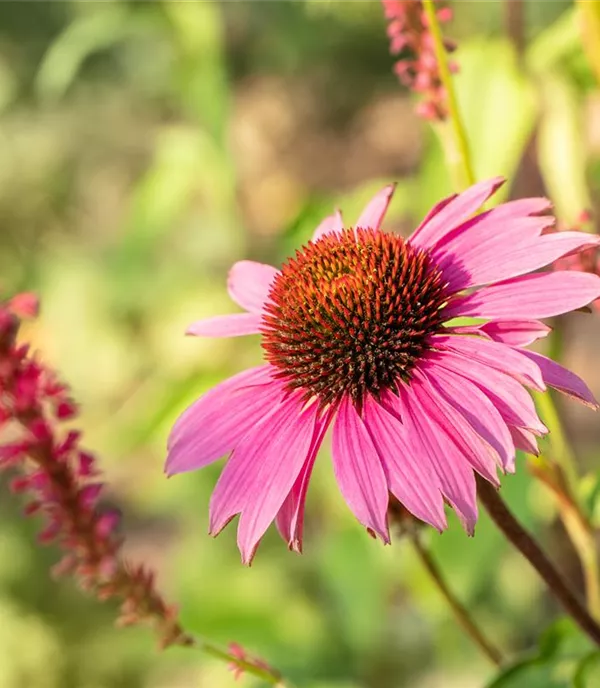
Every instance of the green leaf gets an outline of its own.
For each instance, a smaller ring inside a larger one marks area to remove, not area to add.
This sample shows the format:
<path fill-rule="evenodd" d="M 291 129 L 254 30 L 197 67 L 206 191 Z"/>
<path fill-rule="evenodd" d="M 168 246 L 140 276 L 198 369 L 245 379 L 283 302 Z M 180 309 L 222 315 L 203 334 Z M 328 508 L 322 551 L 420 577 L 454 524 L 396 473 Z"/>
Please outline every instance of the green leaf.
<path fill-rule="evenodd" d="M 592 666 L 591 653 L 592 645 L 570 618 L 562 618 L 555 622 L 543 633 L 536 650 L 502 670 L 499 675 L 488 684 L 487 688 L 567 688 L 571 686 L 592 688 L 592 684 L 574 683 L 578 675 L 580 681 L 585 679 L 588 668 Z M 599 653 L 594 649 L 594 655 Z M 589 661 L 589 666 L 584 662 Z"/>
<path fill-rule="evenodd" d="M 536 101 L 534 87 L 519 69 L 515 53 L 511 44 L 504 40 L 488 41 L 474 40 L 460 48 L 457 59 L 460 64 L 460 71 L 456 77 L 457 94 L 469 141 L 477 179 L 500 175 L 510 178 L 514 175 L 532 131 L 536 114 Z M 507 193 L 509 189 L 503 188 L 499 193 L 498 198 Z"/>
<path fill-rule="evenodd" d="M 579 94 L 568 80 L 557 73 L 545 75 L 541 83 L 544 103 L 544 108 L 537 139 L 539 166 L 546 186 L 555 206 L 557 216 L 568 225 L 574 225 L 582 211 L 591 207 L 591 203 L 585 173 L 587 158 L 586 150 L 582 134 L 583 130 L 582 111 Z"/>

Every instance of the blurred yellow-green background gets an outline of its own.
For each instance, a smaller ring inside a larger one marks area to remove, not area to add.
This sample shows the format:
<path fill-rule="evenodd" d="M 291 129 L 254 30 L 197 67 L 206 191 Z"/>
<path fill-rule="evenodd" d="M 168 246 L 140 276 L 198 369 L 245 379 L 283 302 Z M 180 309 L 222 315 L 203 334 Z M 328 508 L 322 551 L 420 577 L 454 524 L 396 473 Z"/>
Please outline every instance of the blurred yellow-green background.
<path fill-rule="evenodd" d="M 268 659 L 298 686 L 310 688 L 474 688 L 491 684 L 495 672 L 461 632 L 406 541 L 386 548 L 371 540 L 351 516 L 335 486 L 326 452 L 321 458 L 309 493 L 304 556 L 290 554 L 275 532 L 268 533 L 250 570 L 241 566 L 232 525 L 216 541 L 207 536 L 208 500 L 221 466 L 167 480 L 163 474 L 166 435 L 177 414 L 205 388 L 261 359 L 258 339 L 202 340 L 183 337 L 185 326 L 198 317 L 235 311 L 224 290 L 228 265 L 245 257 L 279 264 L 337 204 L 351 221 L 373 191 L 392 180 L 399 181 L 387 226 L 406 233 L 451 186 L 436 136 L 414 113 L 414 99 L 396 82 L 380 2 L 0 2 L 0 284 L 5 295 L 24 289 L 40 292 L 43 313 L 23 332 L 70 383 L 81 406 L 85 445 L 97 453 L 110 485 L 108 499 L 123 511 L 128 556 L 151 563 L 190 630 L 224 644 L 234 640 Z M 526 48 L 520 51 L 514 25 L 507 37 L 507 6 L 497 2 L 454 2 L 455 20 L 444 30 L 457 41 L 458 90 L 479 178 L 500 173 L 512 179 L 503 196 L 549 193 L 564 227 L 573 224 L 582 209 L 592 208 L 600 186 L 600 94 L 583 49 L 575 11 L 569 2 L 524 1 Z M 22 519 L 20 501 L 9 493 L 5 479 L 0 506 L 0 688 L 228 688 L 235 681 L 224 665 L 188 650 L 158 653 L 149 631 L 113 628 L 114 610 L 87 597 L 67 581 L 53 582 L 48 572 L 58 553 L 35 545 L 37 523 Z M 474 539 L 467 538 L 454 520 L 448 533 L 430 536 L 430 546 L 453 588 L 499 645 L 512 654 L 529 649 L 558 612 L 531 571 L 482 516 Z M 576 587 L 581 587 L 580 571 L 546 492 L 532 481 L 521 460 L 518 475 L 506 478 L 502 492 L 524 523 L 535 530 Z M 576 314 L 565 320 L 564 360 L 598 390 L 598 316 Z M 562 405 L 585 472 L 584 495 L 593 510 L 600 436 L 597 417 L 569 403 Z M 540 688 L 571 686 L 567 656 L 540 673 L 517 675 L 493 686 Z M 599 670 L 586 672 L 584 687 L 600 686 Z"/>

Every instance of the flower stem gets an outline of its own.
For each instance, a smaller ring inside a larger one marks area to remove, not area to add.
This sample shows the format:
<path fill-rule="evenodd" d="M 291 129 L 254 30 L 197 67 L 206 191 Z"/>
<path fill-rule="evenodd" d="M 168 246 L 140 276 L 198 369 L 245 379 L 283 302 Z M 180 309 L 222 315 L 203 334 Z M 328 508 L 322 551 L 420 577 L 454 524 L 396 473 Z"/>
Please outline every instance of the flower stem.
<path fill-rule="evenodd" d="M 423 6 L 428 20 L 439 70 L 440 78 L 446 93 L 449 116 L 454 136 L 454 150 L 449 151 L 446 145 L 446 155 L 453 163 L 452 168 L 458 171 L 458 175 L 462 188 L 474 184 L 475 179 L 466 132 L 460 114 L 444 43 L 441 28 L 437 17 L 435 5 L 433 0 L 423 0 Z"/>
<path fill-rule="evenodd" d="M 521 553 L 529 562 L 548 586 L 557 599 L 585 633 L 593 640 L 595 644 L 600 646 L 600 627 L 589 613 L 585 607 L 569 588 L 561 575 L 547 557 L 533 538 L 520 524 L 512 514 L 494 487 L 484 479 L 477 476 L 478 495 L 491 518 L 506 537 Z"/>
<path fill-rule="evenodd" d="M 483 653 L 495 666 L 501 666 L 503 662 L 502 653 L 487 639 L 466 608 L 459 600 L 448 586 L 439 567 L 429 552 L 420 541 L 417 533 L 413 532 L 411 538 L 414 547 L 423 565 L 430 575 L 437 588 L 452 610 L 457 621 Z"/>

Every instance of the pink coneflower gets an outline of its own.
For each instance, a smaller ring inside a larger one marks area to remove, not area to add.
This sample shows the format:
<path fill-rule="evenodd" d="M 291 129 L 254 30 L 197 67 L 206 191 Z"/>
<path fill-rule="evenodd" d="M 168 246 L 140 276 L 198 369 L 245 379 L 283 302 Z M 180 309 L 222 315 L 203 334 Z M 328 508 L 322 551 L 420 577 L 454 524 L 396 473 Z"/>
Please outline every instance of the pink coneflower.
<path fill-rule="evenodd" d="M 421 0 L 382 0 L 385 16 L 389 23 L 387 31 L 390 39 L 390 52 L 400 57 L 393 68 L 401 83 L 413 91 L 422 95 L 422 99 L 417 108 L 418 114 L 428 120 L 444 120 L 447 115 L 446 95 L 440 76 L 438 64 L 435 54 L 433 39 Z M 437 17 L 442 24 L 452 19 L 452 10 L 443 2 L 438 2 Z M 453 43 L 446 39 L 445 46 L 450 53 L 455 47 Z M 450 67 L 452 71 L 456 71 L 456 66 L 451 62 Z"/>
<path fill-rule="evenodd" d="M 551 263 L 560 256 L 598 244 L 599 238 L 574 231 L 542 235 L 554 218 L 539 215 L 551 205 L 543 198 L 517 200 L 473 216 L 503 182 L 493 178 L 438 203 L 408 240 L 379 230 L 395 187 L 389 185 L 371 200 L 353 227 L 345 229 L 340 211 L 322 221 L 309 242 L 279 269 L 250 261 L 236 262 L 228 277 L 229 294 L 246 312 L 206 319 L 192 324 L 187 334 L 217 337 L 260 334 L 267 363 L 238 374 L 213 388 L 188 408 L 177 421 L 171 433 L 166 469 L 170 475 L 200 468 L 230 453 L 210 502 L 210 533 L 216 534 L 239 513 L 238 542 L 244 563 L 249 563 L 263 534 L 273 519 L 292 550 L 301 551 L 305 498 L 315 459 L 329 424 L 333 424 L 333 467 L 340 491 L 358 520 L 372 533 L 389 542 L 387 515 L 390 494 L 419 519 L 441 531 L 446 528 L 444 501 L 453 507 L 468 533 L 472 533 L 477 519 L 475 472 L 498 486 L 497 470 L 514 472 L 515 448 L 536 453 L 536 437 L 547 432 L 525 387 L 544 391 L 547 384 L 594 407 L 596 403 L 584 381 L 552 360 L 522 348 L 550 331 L 538 320 L 582 307 L 600 295 L 600 277 L 572 271 L 525 274 Z M 466 326 L 455 323 L 459 316 L 480 319 Z"/>

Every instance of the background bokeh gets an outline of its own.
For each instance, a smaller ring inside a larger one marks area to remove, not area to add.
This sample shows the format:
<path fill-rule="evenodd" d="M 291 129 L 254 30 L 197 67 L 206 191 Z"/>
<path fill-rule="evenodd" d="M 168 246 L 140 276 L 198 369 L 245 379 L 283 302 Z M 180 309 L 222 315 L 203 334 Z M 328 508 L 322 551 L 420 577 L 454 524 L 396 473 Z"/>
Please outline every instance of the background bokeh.
<path fill-rule="evenodd" d="M 108 498 L 123 511 L 128 555 L 155 566 L 163 589 L 181 606 L 184 623 L 193 631 L 225 644 L 233 639 L 264 656 L 300 686 L 311 688 L 466 688 L 490 685 L 495 673 L 459 629 L 406 541 L 385 548 L 370 539 L 349 513 L 336 488 L 326 452 L 318 464 L 308 499 L 304 556 L 292 555 L 274 532 L 268 533 L 250 570 L 241 566 L 231 526 L 216 541 L 207 536 L 207 504 L 221 465 L 166 481 L 163 472 L 166 434 L 178 413 L 204 389 L 261 358 L 257 340 L 201 340 L 182 337 L 186 324 L 203 316 L 235 311 L 224 290 L 228 265 L 245 257 L 279 264 L 337 204 L 351 221 L 373 191 L 393 179 L 399 184 L 386 226 L 406 233 L 451 186 L 436 136 L 414 113 L 414 102 L 394 76 L 379 2 L 0 2 L 0 285 L 5 295 L 24 289 L 38 291 L 44 308 L 25 333 L 71 385 L 80 404 L 87 446 L 98 453 L 110 487 Z M 573 9 L 568 2 L 529 1 L 525 5 L 527 47 L 519 54 L 506 32 L 506 12 L 501 2 L 455 2 L 455 21 L 444 30 L 457 41 L 458 89 L 479 177 L 502 174 L 512 179 L 503 196 L 550 193 L 563 226 L 571 226 L 584 208 L 592 208 L 600 186 L 600 94 L 584 54 Z M 22 519 L 21 505 L 4 484 L 0 501 L 0 688 L 182 688 L 235 685 L 223 664 L 186 650 L 156 653 L 153 638 L 143 629 L 115 630 L 112 609 L 88 598 L 68 581 L 52 582 L 48 573 L 57 553 L 36 546 L 36 522 Z M 482 516 L 474 539 L 467 538 L 453 517 L 449 533 L 430 535 L 429 545 L 451 584 L 496 642 L 511 653 L 534 648 L 539 634 L 559 613 L 527 566 Z M 503 494 L 524 523 L 535 530 L 576 587 L 582 587 L 577 563 L 545 490 L 533 482 L 520 459 L 520 471 L 504 481 Z M 562 321 L 562 358 L 599 392 L 598 315 L 576 314 Z M 600 438 L 597 415 L 562 404 L 586 477 L 582 487 L 593 510 Z M 569 641 L 569 650 L 547 673 L 500 679 L 493 686 L 548 688 L 571 685 L 563 666 L 581 653 L 581 640 L 561 621 L 546 634 L 547 647 Z M 581 686 L 599 686 L 597 669 Z"/>

